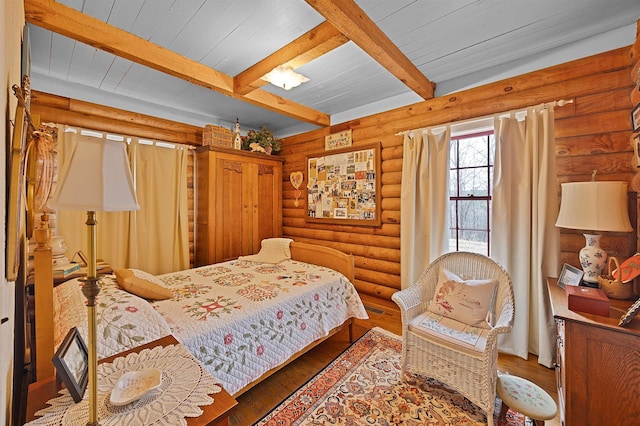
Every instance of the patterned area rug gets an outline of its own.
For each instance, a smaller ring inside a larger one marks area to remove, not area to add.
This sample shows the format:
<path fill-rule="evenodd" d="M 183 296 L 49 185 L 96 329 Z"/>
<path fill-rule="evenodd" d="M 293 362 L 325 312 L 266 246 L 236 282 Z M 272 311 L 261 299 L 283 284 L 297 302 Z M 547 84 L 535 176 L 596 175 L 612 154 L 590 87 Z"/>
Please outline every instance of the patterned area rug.
<path fill-rule="evenodd" d="M 480 409 L 448 387 L 437 381 L 419 376 L 412 376 L 408 382 L 400 380 L 400 358 L 401 338 L 380 328 L 371 329 L 323 370 L 295 392 L 255 425 L 374 425 L 378 426 L 391 425 L 415 426 L 420 425 L 486 425 L 486 416 Z M 529 424 L 528 419 L 518 413 L 508 411 L 506 421 L 497 419 L 500 412 L 501 402 L 497 398 L 494 419 L 496 426 L 523 426 Z"/>

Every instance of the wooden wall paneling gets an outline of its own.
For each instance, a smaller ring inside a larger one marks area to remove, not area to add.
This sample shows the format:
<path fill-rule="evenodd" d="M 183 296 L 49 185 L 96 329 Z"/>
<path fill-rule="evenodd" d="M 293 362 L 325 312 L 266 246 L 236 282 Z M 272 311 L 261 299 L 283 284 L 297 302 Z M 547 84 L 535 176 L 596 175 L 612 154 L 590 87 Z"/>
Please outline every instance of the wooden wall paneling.
<path fill-rule="evenodd" d="M 320 130 L 285 138 L 280 155 L 285 158 L 284 175 L 296 170 L 304 170 L 303 158 L 308 153 L 322 149 L 324 135 L 351 128 L 354 147 L 379 140 L 382 145 L 382 188 L 381 195 L 383 228 L 391 233 L 393 240 L 383 239 L 363 227 L 353 227 L 335 232 L 335 227 L 317 228 L 304 222 L 304 202 L 296 208 L 293 204 L 293 191 L 284 182 L 283 201 L 283 234 L 298 240 L 331 246 L 354 254 L 356 265 L 354 284 L 361 293 L 389 299 L 399 284 L 400 270 L 400 196 L 402 172 L 403 137 L 395 135 L 401 131 L 479 117 L 561 99 L 575 100 L 573 104 L 556 108 L 556 149 L 559 196 L 561 182 L 587 180 L 595 167 L 599 170 L 598 179 L 631 181 L 635 169 L 631 166 L 632 148 L 629 143 L 631 103 L 627 94 L 631 89 L 629 48 L 620 48 L 612 51 L 497 82 L 333 126 L 326 131 Z M 585 244 L 583 235 L 578 231 L 561 230 L 561 260 L 578 267 L 578 252 Z M 613 255 L 624 257 L 634 252 L 638 240 L 631 234 L 608 234 L 602 240 L 603 247 Z"/>
<path fill-rule="evenodd" d="M 200 146 L 202 139 L 202 128 L 169 120 L 162 119 L 146 115 L 108 107 L 100 105 L 49 94 L 43 92 L 33 91 L 31 103 L 32 113 L 39 114 L 42 122 L 54 122 L 89 129 L 142 137 L 156 140 Z"/>
<path fill-rule="evenodd" d="M 622 48 L 515 77 L 340 124 L 285 138 L 279 155 L 284 161 L 281 178 L 283 186 L 281 203 L 283 234 L 299 241 L 322 244 L 354 254 L 356 267 L 355 285 L 361 293 L 388 299 L 397 290 L 400 274 L 400 200 L 403 138 L 395 134 L 401 131 L 462 120 L 561 99 L 572 99 L 575 103 L 556 108 L 556 151 L 558 170 L 558 183 L 590 179 L 592 168 L 598 168 L 598 179 L 632 181 L 637 174 L 632 165 L 631 125 L 629 115 L 633 97 L 637 90 L 633 76 L 637 76 L 639 49 L 637 40 L 633 48 Z M 293 206 L 294 192 L 287 178 L 292 171 L 305 171 L 305 156 L 324 150 L 324 135 L 347 129 L 352 129 L 354 147 L 380 141 L 382 164 L 380 201 L 382 208 L 382 225 L 376 228 L 339 225 L 325 225 L 306 223 L 304 219 L 306 204 L 303 193 L 298 207 Z M 200 144 L 202 129 L 120 111 L 115 116 L 102 107 L 44 94 L 33 98 L 32 107 L 44 114 L 43 121 L 52 121 L 51 116 L 84 121 L 77 125 L 122 133 L 122 129 L 130 129 L 128 133 L 156 139 L 179 138 L 183 143 Z M 562 260 L 577 266 L 577 252 L 584 244 L 584 237 L 576 231 L 561 230 Z M 633 253 L 640 244 L 636 236 L 628 237 L 625 233 L 603 237 L 604 248 L 620 256 Z M 208 180 L 198 172 L 195 191 Z M 632 94 L 625 101 L 624 92 Z M 164 135 L 159 138 L 147 135 Z"/>

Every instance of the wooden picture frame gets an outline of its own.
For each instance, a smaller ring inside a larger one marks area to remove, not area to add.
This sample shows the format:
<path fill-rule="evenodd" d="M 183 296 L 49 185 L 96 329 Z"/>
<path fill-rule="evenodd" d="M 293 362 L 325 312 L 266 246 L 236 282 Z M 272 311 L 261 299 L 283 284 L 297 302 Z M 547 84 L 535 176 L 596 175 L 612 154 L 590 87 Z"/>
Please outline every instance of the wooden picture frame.
<path fill-rule="evenodd" d="M 337 224 L 373 226 L 381 226 L 381 150 L 379 142 L 371 144 L 312 155 L 306 157 L 307 187 L 307 206 L 305 218 L 306 222 L 332 223 Z"/>
<path fill-rule="evenodd" d="M 621 316 L 618 326 L 622 326 L 626 325 L 631 322 L 640 311 L 640 299 L 639 299 L 633 303 L 625 313 Z"/>
<path fill-rule="evenodd" d="M 636 132 L 640 130 L 640 103 L 633 108 L 633 109 L 631 113 L 632 131 Z"/>
<path fill-rule="evenodd" d="M 576 286 L 580 285 L 584 272 L 581 270 L 569 264 L 565 263 L 563 267 L 557 283 L 562 289 L 566 288 L 566 285 Z"/>
<path fill-rule="evenodd" d="M 56 374 L 59 379 L 63 381 L 73 399 L 76 403 L 82 400 L 88 383 L 88 352 L 87 347 L 76 327 L 73 327 L 67 334 L 64 340 L 52 358 L 53 363 L 56 369 Z"/>

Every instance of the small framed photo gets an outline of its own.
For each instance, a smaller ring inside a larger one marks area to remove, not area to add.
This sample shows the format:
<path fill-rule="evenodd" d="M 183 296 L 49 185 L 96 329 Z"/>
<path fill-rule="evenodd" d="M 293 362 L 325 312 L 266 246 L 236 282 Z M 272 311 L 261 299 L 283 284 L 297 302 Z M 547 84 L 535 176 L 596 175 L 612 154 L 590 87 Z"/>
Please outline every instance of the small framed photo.
<path fill-rule="evenodd" d="M 563 267 L 557 284 L 562 288 L 566 288 L 566 285 L 576 286 L 580 285 L 583 275 L 583 271 L 571 265 L 564 263 Z"/>
<path fill-rule="evenodd" d="M 88 382 L 88 352 L 87 347 L 76 327 L 73 327 L 67 334 L 64 340 L 56 352 L 52 359 L 54 365 L 56 369 L 56 375 L 65 385 L 76 403 L 82 401 Z"/>
<path fill-rule="evenodd" d="M 625 314 L 621 317 L 618 325 L 623 326 L 627 324 L 632 321 L 635 316 L 640 312 L 640 299 L 637 300 L 637 301 L 632 304 Z"/>
<path fill-rule="evenodd" d="M 636 132 L 640 130 L 640 104 L 637 104 L 632 111 L 631 115 L 632 127 L 633 132 Z"/>
<path fill-rule="evenodd" d="M 640 134 L 639 134 L 634 137 L 633 147 L 634 145 L 634 154 L 635 164 L 637 168 L 640 168 Z"/>

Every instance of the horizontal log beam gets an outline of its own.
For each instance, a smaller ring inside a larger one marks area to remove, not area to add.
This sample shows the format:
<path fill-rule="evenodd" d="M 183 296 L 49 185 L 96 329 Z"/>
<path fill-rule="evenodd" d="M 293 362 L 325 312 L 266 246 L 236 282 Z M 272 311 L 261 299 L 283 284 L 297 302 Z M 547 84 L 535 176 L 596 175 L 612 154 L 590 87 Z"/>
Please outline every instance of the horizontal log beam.
<path fill-rule="evenodd" d="M 434 97 L 435 85 L 426 77 L 422 73 L 389 38 L 365 13 L 353 0 L 305 0 L 308 4 L 321 14 L 343 34 L 349 38 L 371 57 L 416 93 L 426 100 Z"/>
<path fill-rule="evenodd" d="M 244 95 L 268 83 L 261 79 L 264 75 L 280 65 L 286 66 L 295 69 L 350 41 L 332 25 L 326 21 L 319 25 L 277 51 L 240 73 L 234 77 L 234 90 L 236 94 Z"/>

